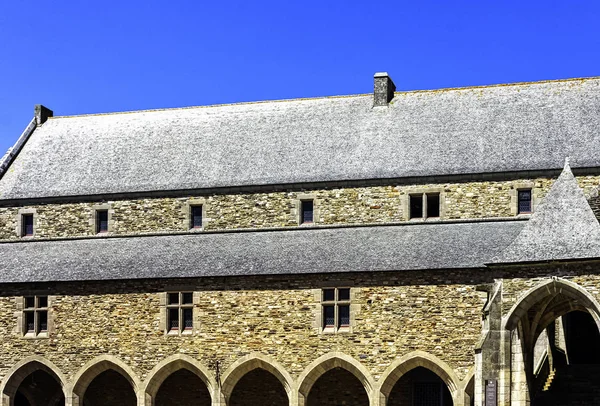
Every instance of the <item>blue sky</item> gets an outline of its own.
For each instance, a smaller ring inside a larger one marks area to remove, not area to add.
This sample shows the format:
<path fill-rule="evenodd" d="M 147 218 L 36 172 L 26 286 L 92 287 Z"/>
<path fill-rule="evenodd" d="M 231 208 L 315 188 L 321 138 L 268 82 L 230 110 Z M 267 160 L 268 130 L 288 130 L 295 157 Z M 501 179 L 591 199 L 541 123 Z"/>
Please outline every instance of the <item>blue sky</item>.
<path fill-rule="evenodd" d="M 372 92 L 372 74 L 377 71 L 389 71 L 399 90 L 440 88 L 600 75 L 600 1 L 511 1 L 474 0 L 470 1 L 326 1 L 322 0 L 284 1 L 169 1 L 107 0 L 100 2 L 66 0 L 50 1 L 25 0 L 19 1 L 0 0 L 0 155 L 15 141 L 32 117 L 34 104 L 42 103 L 61 115 L 189 106 L 259 100 L 364 93 Z"/>

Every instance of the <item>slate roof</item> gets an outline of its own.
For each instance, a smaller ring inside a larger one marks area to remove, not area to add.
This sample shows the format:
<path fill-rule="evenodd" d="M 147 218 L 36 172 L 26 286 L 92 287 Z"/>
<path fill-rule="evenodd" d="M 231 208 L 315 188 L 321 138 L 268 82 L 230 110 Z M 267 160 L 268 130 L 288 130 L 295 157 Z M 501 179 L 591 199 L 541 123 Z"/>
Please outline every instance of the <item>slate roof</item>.
<path fill-rule="evenodd" d="M 435 269 L 470 268 L 481 267 L 512 241 L 525 224 L 521 221 L 497 221 L 493 222 L 450 223 L 292 230 L 158 236 L 7 243 L 0 244 L 0 283 L 191 277 L 251 275 L 298 274 L 344 272 Z"/>
<path fill-rule="evenodd" d="M 573 174 L 567 162 L 563 171 L 525 226 L 513 242 L 493 261 L 499 263 L 533 262 L 593 258 L 600 258 L 600 225 Z"/>
<path fill-rule="evenodd" d="M 397 93 L 389 108 L 372 108 L 373 95 L 281 101 L 114 114 L 51 118 L 33 133 L 0 182 L 0 200 L 242 186 L 410 177 L 531 170 L 560 169 L 564 155 L 571 156 L 575 167 L 600 167 L 600 144 L 597 140 L 600 123 L 600 78 L 585 79 L 460 89 Z"/>

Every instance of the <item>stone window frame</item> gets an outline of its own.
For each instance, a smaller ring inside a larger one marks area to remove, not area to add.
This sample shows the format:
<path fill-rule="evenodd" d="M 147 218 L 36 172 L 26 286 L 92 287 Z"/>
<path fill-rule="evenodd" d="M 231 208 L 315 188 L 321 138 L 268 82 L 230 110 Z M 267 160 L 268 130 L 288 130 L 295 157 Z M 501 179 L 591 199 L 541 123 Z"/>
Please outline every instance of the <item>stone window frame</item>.
<path fill-rule="evenodd" d="M 535 186 L 535 182 L 521 181 L 519 182 L 515 182 L 513 183 L 509 192 L 510 196 L 510 211 L 512 216 L 522 217 L 526 217 L 530 216 L 535 212 L 537 207 L 539 203 L 539 195 L 541 188 Z M 525 190 L 530 188 L 531 192 L 531 213 L 523 213 L 521 215 L 518 211 L 518 190 Z"/>
<path fill-rule="evenodd" d="M 183 225 L 184 229 L 190 232 L 200 232 L 204 231 L 208 224 L 209 220 L 207 216 L 207 212 L 208 204 L 206 199 L 189 199 L 184 206 L 184 216 L 183 214 L 184 221 Z M 192 207 L 197 207 L 202 206 L 202 226 L 199 228 L 195 228 L 191 227 L 192 223 Z"/>
<path fill-rule="evenodd" d="M 434 221 L 445 219 L 447 209 L 445 195 L 445 191 L 443 187 L 412 187 L 404 190 L 404 192 L 401 196 L 401 205 L 403 213 L 403 217 L 405 221 L 417 222 Z M 424 200 L 423 207 L 424 216 L 420 218 L 410 218 L 410 195 L 423 195 Z M 439 217 L 430 218 L 435 220 L 429 220 L 426 215 L 427 208 L 426 199 L 426 194 L 439 194 Z"/>
<path fill-rule="evenodd" d="M 114 228 L 114 222 L 113 218 L 114 210 L 112 204 L 108 204 L 92 205 L 92 216 L 89 222 L 91 230 L 91 235 L 101 236 L 105 236 L 110 235 Z M 107 232 L 97 233 L 98 226 L 97 222 L 98 218 L 97 212 L 102 210 L 106 210 L 108 217 L 108 225 Z"/>
<path fill-rule="evenodd" d="M 297 195 L 292 207 L 291 211 L 291 215 L 295 220 L 298 226 L 305 227 L 310 227 L 320 222 L 320 199 L 318 199 L 316 194 L 310 194 L 302 193 Z M 301 223 L 302 215 L 301 210 L 303 201 L 310 201 L 311 199 L 313 202 L 313 219 L 312 223 Z"/>
<path fill-rule="evenodd" d="M 324 284 L 318 288 L 312 290 L 313 297 L 315 304 L 313 312 L 313 326 L 319 335 L 324 334 L 348 334 L 353 333 L 356 326 L 356 318 L 360 311 L 360 305 L 357 304 L 357 298 L 359 289 L 355 287 L 348 281 L 341 281 L 337 282 Z M 323 317 L 323 289 L 346 288 L 350 289 L 350 298 L 349 302 L 350 306 L 350 324 L 347 326 L 336 328 L 324 328 Z"/>
<path fill-rule="evenodd" d="M 19 238 L 26 239 L 31 239 L 35 237 L 37 233 L 38 223 L 38 216 L 37 209 L 33 208 L 23 208 L 18 210 L 17 214 L 16 229 L 16 234 Z M 22 229 L 23 225 L 22 220 L 24 215 L 33 215 L 33 233 L 31 236 L 23 235 L 23 231 Z"/>
<path fill-rule="evenodd" d="M 57 296 L 47 294 L 47 292 L 36 292 L 34 291 L 27 295 L 15 297 L 16 313 L 15 311 L 16 323 L 15 332 L 25 339 L 47 339 L 53 335 L 55 331 L 54 316 L 54 311 L 53 307 Z M 25 298 L 33 296 L 36 297 L 43 296 L 47 297 L 47 330 L 37 334 L 28 332 L 25 325 L 26 321 L 25 314 Z"/>
<path fill-rule="evenodd" d="M 159 306 L 160 310 L 159 325 L 159 329 L 162 330 L 165 336 L 171 336 L 175 337 L 195 335 L 199 327 L 199 313 L 197 309 L 199 301 L 199 292 L 189 289 L 189 286 L 178 286 L 180 287 L 175 287 L 164 292 L 159 293 Z M 192 302 L 191 306 L 192 310 L 192 330 L 187 330 L 180 328 L 176 331 L 169 330 L 168 325 L 168 312 L 170 308 L 168 305 L 168 295 L 171 293 L 192 293 Z"/>

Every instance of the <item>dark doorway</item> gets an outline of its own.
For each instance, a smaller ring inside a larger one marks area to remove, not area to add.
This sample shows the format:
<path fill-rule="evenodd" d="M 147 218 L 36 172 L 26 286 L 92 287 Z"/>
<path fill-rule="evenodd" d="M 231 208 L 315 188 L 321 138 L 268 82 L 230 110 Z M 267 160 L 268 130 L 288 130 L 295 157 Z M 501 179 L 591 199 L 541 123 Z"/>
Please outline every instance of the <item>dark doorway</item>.
<path fill-rule="evenodd" d="M 101 373 L 92 380 L 83 397 L 83 406 L 137 406 L 137 399 L 133 388 L 129 381 L 122 375 L 118 372 L 110 369 Z"/>
<path fill-rule="evenodd" d="M 36 370 L 27 376 L 22 382 L 17 390 L 14 403 L 15 406 L 64 406 L 65 402 L 62 388 L 59 382 L 50 374 L 42 370 Z"/>
<path fill-rule="evenodd" d="M 186 369 L 180 369 L 166 378 L 161 385 L 158 390 L 154 404 L 156 406 L 211 406 L 211 396 L 204 382 L 194 373 Z"/>
<path fill-rule="evenodd" d="M 340 405 L 349 406 L 369 406 L 369 399 L 364 387 L 360 380 L 350 372 L 342 368 L 337 367 L 330 370 L 322 375 L 314 384 L 310 391 L 307 401 L 307 406 L 336 406 Z"/>
<path fill-rule="evenodd" d="M 428 369 L 421 367 L 417 367 L 402 376 L 395 384 L 390 394 L 387 404 L 389 406 L 453 406 L 451 394 L 447 386 L 440 377 Z"/>
<path fill-rule="evenodd" d="M 236 384 L 230 397 L 229 406 L 253 406 L 257 405 L 266 406 L 289 406 L 288 395 L 279 379 L 269 372 L 261 368 L 257 368 L 245 374 Z"/>

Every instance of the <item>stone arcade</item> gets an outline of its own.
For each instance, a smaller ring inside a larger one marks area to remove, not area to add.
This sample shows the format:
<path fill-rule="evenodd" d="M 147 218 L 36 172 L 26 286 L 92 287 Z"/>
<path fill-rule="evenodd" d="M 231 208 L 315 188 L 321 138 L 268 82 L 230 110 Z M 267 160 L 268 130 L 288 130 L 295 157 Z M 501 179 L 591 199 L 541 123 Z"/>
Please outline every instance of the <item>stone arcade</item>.
<path fill-rule="evenodd" d="M 388 74 L 375 74 L 374 94 L 55 118 L 51 110 L 37 105 L 34 118 L 0 163 L 0 334 L 0 406 L 148 406 L 349 405 L 353 406 L 600 405 L 600 198 L 600 78 L 579 79 L 431 91 L 398 92 Z"/>

